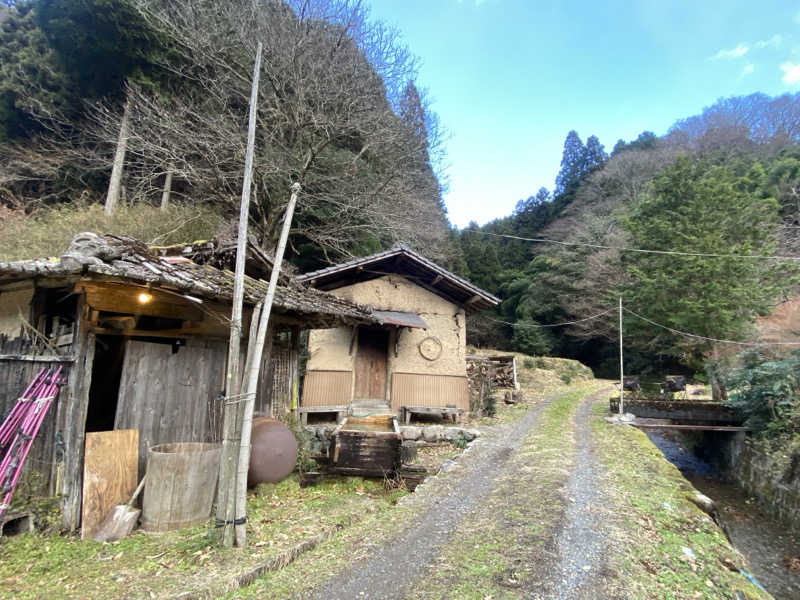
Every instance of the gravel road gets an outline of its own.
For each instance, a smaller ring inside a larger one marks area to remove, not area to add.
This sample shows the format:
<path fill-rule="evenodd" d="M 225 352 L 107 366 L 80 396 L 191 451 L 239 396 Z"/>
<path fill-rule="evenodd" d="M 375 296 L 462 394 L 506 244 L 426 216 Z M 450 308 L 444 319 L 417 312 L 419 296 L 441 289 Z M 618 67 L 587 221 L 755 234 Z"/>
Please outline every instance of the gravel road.
<path fill-rule="evenodd" d="M 355 564 L 304 597 L 322 600 L 353 599 L 398 599 L 406 597 L 409 588 L 437 555 L 459 523 L 471 514 L 473 510 L 492 489 L 496 478 L 531 428 L 535 426 L 541 412 L 554 398 L 550 398 L 531 408 L 518 423 L 507 426 L 498 426 L 493 433 L 474 442 L 450 468 L 446 476 L 429 478 L 414 494 L 408 497 L 408 501 L 422 503 L 423 513 L 407 527 L 402 535 L 376 550 L 369 558 Z"/>
<path fill-rule="evenodd" d="M 605 520 L 603 514 L 605 503 L 600 495 L 597 467 L 591 441 L 590 412 L 592 403 L 599 398 L 607 396 L 608 390 L 601 390 L 582 400 L 576 416 L 576 450 L 575 461 L 567 486 L 568 505 L 565 517 L 565 525 L 559 534 L 557 542 L 559 560 L 558 581 L 555 586 L 554 600 L 586 600 L 598 598 L 601 583 L 605 534 L 602 525 Z"/>

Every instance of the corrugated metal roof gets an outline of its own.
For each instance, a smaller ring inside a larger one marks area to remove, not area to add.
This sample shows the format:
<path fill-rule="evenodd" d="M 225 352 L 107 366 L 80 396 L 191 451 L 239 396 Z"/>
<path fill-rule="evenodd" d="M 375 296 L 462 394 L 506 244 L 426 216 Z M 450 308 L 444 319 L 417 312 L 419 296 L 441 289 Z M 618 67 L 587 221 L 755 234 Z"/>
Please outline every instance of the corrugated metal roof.
<path fill-rule="evenodd" d="M 411 312 L 389 311 L 373 311 L 372 315 L 377 319 L 380 324 L 385 325 L 393 325 L 413 328 L 428 329 L 428 325 L 418 314 Z"/>

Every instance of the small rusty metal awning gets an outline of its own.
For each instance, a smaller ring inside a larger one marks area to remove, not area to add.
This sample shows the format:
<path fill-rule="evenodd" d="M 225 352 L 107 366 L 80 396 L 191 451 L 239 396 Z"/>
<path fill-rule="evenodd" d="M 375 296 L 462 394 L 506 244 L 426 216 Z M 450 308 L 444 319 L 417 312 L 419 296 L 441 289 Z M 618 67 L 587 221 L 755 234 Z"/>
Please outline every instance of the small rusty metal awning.
<path fill-rule="evenodd" d="M 373 315 L 381 325 L 391 325 L 414 328 L 428 329 L 428 325 L 418 314 L 410 312 L 388 311 L 373 311 Z"/>

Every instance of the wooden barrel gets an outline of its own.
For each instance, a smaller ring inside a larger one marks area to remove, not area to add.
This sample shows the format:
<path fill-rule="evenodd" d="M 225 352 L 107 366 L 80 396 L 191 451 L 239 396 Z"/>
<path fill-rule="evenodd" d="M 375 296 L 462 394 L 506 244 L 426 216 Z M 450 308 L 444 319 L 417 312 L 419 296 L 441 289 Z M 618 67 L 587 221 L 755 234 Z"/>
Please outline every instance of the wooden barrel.
<path fill-rule="evenodd" d="M 148 452 L 145 489 L 142 504 L 142 529 L 153 532 L 169 531 L 202 523 L 209 518 L 217 482 L 221 448 L 219 444 L 185 442 L 162 444 L 151 447 Z"/>

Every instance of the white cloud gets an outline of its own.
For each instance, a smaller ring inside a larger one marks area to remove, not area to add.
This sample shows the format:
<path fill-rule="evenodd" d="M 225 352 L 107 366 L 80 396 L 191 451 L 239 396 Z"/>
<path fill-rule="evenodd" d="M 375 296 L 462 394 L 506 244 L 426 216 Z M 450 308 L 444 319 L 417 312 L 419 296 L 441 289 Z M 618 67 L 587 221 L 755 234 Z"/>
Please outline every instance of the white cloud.
<path fill-rule="evenodd" d="M 766 40 L 762 40 L 755 42 L 754 47 L 759 48 L 763 48 L 770 47 L 778 48 L 781 44 L 783 40 L 782 36 L 780 34 L 776 34 Z"/>
<path fill-rule="evenodd" d="M 747 75 L 752 74 L 755 70 L 755 65 L 752 63 L 748 63 L 743 69 L 739 77 L 743 77 Z"/>
<path fill-rule="evenodd" d="M 789 85 L 800 85 L 800 63 L 793 63 L 787 61 L 780 66 L 780 68 L 784 73 L 782 80 L 785 83 Z"/>
<path fill-rule="evenodd" d="M 720 50 L 713 56 L 709 60 L 730 59 L 739 58 L 745 55 L 749 50 L 749 45 L 741 43 L 734 48 L 729 50 Z"/>

